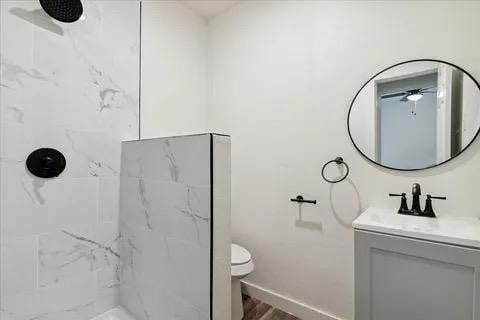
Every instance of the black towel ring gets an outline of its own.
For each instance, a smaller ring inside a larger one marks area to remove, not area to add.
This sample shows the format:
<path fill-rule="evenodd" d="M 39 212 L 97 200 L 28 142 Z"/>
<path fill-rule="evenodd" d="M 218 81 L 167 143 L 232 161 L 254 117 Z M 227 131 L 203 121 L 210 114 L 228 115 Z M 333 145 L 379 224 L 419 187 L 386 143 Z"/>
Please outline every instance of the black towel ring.
<path fill-rule="evenodd" d="M 349 167 L 344 161 L 342 157 L 337 157 L 336 159 L 328 161 L 329 162 L 325 163 L 322 169 L 322 176 L 324 180 L 330 183 L 338 183 L 344 180 L 348 177 L 349 173 Z M 346 172 L 344 176 L 337 180 L 330 180 L 325 177 L 325 173 L 324 172 L 326 167 L 331 163 L 332 163 L 334 162 L 338 165 L 344 164 L 343 165 L 345 166 L 346 170 Z"/>

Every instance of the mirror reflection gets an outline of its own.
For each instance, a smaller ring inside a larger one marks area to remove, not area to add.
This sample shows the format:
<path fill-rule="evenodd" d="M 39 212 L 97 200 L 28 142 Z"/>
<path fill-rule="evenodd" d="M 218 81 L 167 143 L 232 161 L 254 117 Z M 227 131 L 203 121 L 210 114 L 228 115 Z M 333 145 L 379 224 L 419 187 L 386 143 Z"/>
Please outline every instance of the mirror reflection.
<path fill-rule="evenodd" d="M 355 146 L 365 157 L 384 167 L 402 170 L 416 170 L 435 166 L 447 161 L 456 156 L 469 146 L 478 133 L 480 124 L 480 89 L 477 82 L 465 71 L 448 63 L 430 60 L 418 60 L 400 64 L 387 69 L 377 75 L 364 85 L 352 102 L 348 120 L 349 133 Z"/>

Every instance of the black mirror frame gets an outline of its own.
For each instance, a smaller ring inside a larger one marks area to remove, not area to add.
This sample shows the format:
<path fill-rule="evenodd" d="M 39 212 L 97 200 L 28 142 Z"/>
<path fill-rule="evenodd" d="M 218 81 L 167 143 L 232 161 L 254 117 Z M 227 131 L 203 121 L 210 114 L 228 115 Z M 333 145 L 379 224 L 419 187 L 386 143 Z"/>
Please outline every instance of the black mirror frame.
<path fill-rule="evenodd" d="M 376 78 L 379 75 L 388 70 L 401 65 L 414 62 L 436 62 L 445 64 L 455 68 L 465 73 L 475 84 L 480 92 L 480 85 L 478 81 L 468 72 L 464 69 L 452 63 L 441 60 L 435 59 L 415 59 L 398 63 L 384 69 L 377 73 L 365 82 L 358 91 L 354 97 L 350 105 L 347 118 L 347 124 L 348 134 L 351 141 L 356 150 L 360 153 L 362 157 L 377 166 L 387 169 L 406 172 L 411 172 L 429 169 L 442 165 L 456 158 L 460 155 L 471 146 L 474 141 L 476 140 L 480 133 L 480 125 L 475 135 L 469 143 L 458 153 L 454 156 L 440 163 L 430 166 L 422 168 L 407 169 L 403 169 L 386 166 L 376 162 L 364 154 L 357 145 L 354 140 L 350 128 L 350 118 L 353 106 L 357 98 L 366 85 Z"/>

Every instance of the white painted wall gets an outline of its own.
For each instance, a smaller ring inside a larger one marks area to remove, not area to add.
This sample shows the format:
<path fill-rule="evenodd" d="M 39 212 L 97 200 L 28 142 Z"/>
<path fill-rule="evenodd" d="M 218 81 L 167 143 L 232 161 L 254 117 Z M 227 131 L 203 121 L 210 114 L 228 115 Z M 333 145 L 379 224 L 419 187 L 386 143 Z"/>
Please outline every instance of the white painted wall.
<path fill-rule="evenodd" d="M 142 85 L 141 108 L 141 138 L 149 138 L 205 132 L 206 126 L 206 74 L 207 62 L 206 58 L 207 38 L 207 27 L 205 19 L 201 17 L 190 9 L 177 1 L 168 1 L 144 0 L 142 13 Z"/>
<path fill-rule="evenodd" d="M 480 47 L 478 40 L 480 2 L 404 2 L 382 1 L 365 2 L 313 1 L 246 1 L 210 21 L 209 86 L 209 103 L 208 116 L 210 129 L 232 134 L 232 219 L 234 240 L 252 251 L 257 268 L 245 282 L 273 292 L 278 304 L 290 305 L 292 310 L 300 304 L 289 304 L 279 295 L 345 319 L 353 319 L 353 240 L 350 222 L 366 207 L 374 205 L 397 209 L 399 199 L 388 199 L 388 192 L 409 192 L 412 182 L 420 182 L 425 193 L 448 196 L 448 201 L 434 204 L 440 215 L 479 215 L 476 182 L 480 177 L 480 145 L 478 141 L 460 157 L 441 167 L 414 173 L 403 173 L 380 169 L 370 164 L 355 151 L 347 135 L 346 118 L 351 100 L 361 85 L 375 72 L 395 63 L 416 58 L 436 58 L 456 63 L 480 79 Z M 320 178 L 321 165 L 339 155 L 343 156 L 351 168 L 351 176 L 343 184 L 329 185 Z M 298 194 L 320 201 L 316 206 L 305 205 L 302 212 L 303 222 L 298 221 L 298 206 L 288 200 Z M 314 311 L 304 319 L 322 319 Z"/>

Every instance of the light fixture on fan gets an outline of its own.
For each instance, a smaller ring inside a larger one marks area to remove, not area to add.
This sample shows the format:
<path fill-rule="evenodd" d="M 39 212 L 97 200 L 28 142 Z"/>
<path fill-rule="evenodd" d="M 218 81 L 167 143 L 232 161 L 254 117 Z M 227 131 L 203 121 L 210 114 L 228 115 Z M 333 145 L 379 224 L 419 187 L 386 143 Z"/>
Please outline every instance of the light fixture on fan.
<path fill-rule="evenodd" d="M 416 93 L 412 93 L 410 94 L 406 97 L 409 101 L 416 102 L 423 98 L 423 94 L 418 92 Z"/>
<path fill-rule="evenodd" d="M 399 102 L 413 102 L 412 107 L 411 113 L 416 116 L 417 112 L 417 102 L 423 98 L 425 94 L 437 94 L 437 87 L 429 87 L 427 88 L 422 88 L 412 89 L 400 92 L 392 93 L 385 94 L 380 97 L 383 99 L 400 98 Z"/>

